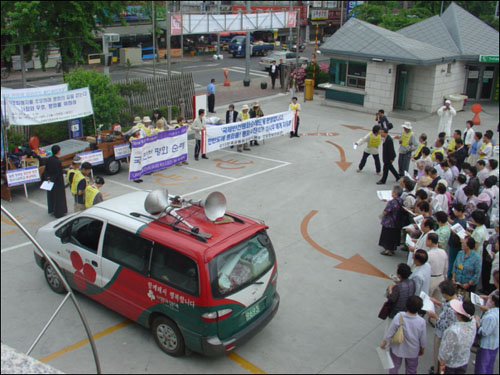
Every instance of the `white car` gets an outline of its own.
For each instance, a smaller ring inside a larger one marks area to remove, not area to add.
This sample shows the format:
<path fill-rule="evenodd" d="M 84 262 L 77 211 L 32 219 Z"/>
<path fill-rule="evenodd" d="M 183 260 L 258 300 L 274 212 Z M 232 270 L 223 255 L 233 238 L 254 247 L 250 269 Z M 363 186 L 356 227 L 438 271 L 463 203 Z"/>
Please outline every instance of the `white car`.
<path fill-rule="evenodd" d="M 288 51 L 277 51 L 272 53 L 268 56 L 260 59 L 259 63 L 267 72 L 270 68 L 273 60 L 276 61 L 276 64 L 279 65 L 281 59 L 284 63 L 291 64 L 295 64 L 296 60 L 296 53 Z M 304 63 L 308 63 L 309 59 L 306 57 L 299 57 L 299 65 Z"/>

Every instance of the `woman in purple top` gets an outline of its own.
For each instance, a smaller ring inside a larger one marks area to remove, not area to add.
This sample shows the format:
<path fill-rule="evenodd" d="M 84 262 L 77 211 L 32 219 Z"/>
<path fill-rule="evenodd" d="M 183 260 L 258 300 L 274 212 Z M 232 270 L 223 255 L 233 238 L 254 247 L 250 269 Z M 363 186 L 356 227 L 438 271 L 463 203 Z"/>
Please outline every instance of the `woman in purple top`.
<path fill-rule="evenodd" d="M 384 210 L 381 223 L 382 225 L 382 229 L 379 241 L 379 246 L 381 246 L 385 249 L 380 254 L 389 256 L 393 255 L 396 248 L 400 243 L 401 233 L 401 227 L 400 212 L 403 208 L 403 203 L 401 196 L 404 190 L 398 185 L 394 185 L 392 192 L 392 199 L 388 202 Z"/>
<path fill-rule="evenodd" d="M 421 298 L 417 296 L 413 296 L 408 299 L 406 307 L 408 311 L 398 313 L 394 318 L 387 332 L 385 338 L 379 347 L 384 350 L 388 342 L 390 345 L 390 354 L 394 364 L 393 368 L 389 370 L 389 374 L 397 374 L 402 363 L 403 359 L 405 359 L 406 374 L 416 374 L 418 365 L 418 357 L 423 355 L 426 342 L 426 324 L 424 319 L 417 314 L 423 308 L 423 302 Z M 394 344 L 390 343 L 391 339 L 394 335 L 402 323 L 404 338 L 402 344 Z"/>

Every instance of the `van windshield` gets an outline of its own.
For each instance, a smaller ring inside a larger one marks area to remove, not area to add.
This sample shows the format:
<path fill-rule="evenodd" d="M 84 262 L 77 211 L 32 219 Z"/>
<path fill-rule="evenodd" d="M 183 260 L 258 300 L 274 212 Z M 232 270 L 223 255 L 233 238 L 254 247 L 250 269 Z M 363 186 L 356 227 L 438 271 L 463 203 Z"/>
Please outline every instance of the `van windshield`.
<path fill-rule="evenodd" d="M 237 292 L 256 281 L 272 268 L 275 262 L 275 254 L 270 240 L 266 232 L 262 231 L 250 238 L 243 241 L 232 248 L 218 255 L 210 261 L 209 267 L 210 271 L 210 280 L 212 291 L 213 298 L 222 298 Z"/>
<path fill-rule="evenodd" d="M 231 42 L 231 44 L 242 44 L 245 38 L 240 36 L 241 37 L 234 37 Z"/>

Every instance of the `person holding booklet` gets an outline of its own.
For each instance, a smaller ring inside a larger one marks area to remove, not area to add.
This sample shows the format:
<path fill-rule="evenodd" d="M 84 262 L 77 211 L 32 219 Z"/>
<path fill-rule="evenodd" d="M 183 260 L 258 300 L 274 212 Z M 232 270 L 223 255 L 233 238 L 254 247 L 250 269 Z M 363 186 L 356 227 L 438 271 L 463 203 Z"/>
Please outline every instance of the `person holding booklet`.
<path fill-rule="evenodd" d="M 65 192 L 65 186 L 61 161 L 59 159 L 61 151 L 61 147 L 58 145 L 54 145 L 51 150 L 53 155 L 47 159 L 46 166 L 43 176 L 43 181 L 48 181 L 53 183 L 52 189 L 47 191 L 47 201 L 48 213 L 53 215 L 57 218 L 60 218 L 66 215 L 67 211 L 67 206 Z"/>
<path fill-rule="evenodd" d="M 481 270 L 481 260 L 478 254 L 473 250 L 476 245 L 476 241 L 471 237 L 467 237 L 462 242 L 462 250 L 458 253 L 453 266 L 452 279 L 459 288 L 468 292 L 474 292 L 478 284 Z"/>
<path fill-rule="evenodd" d="M 450 232 L 450 236 L 448 242 L 448 253 L 449 261 L 448 274 L 448 278 L 451 279 L 452 275 L 453 265 L 455 261 L 456 257 L 458 253 L 461 249 L 461 234 L 466 235 L 465 230 L 467 223 L 465 216 L 465 206 L 460 203 L 455 203 L 453 206 L 454 220 L 449 219 L 449 223 L 451 224 Z"/>
<path fill-rule="evenodd" d="M 379 244 L 385 249 L 380 253 L 383 255 L 392 256 L 400 242 L 401 220 L 400 220 L 403 210 L 403 203 L 401 197 L 403 190 L 399 185 L 395 185 L 392 190 L 392 198 L 387 204 L 383 212 L 381 223 L 382 225 L 382 230 L 380 235 Z"/>
<path fill-rule="evenodd" d="M 443 297 L 443 301 L 431 297 L 431 300 L 436 306 L 441 308 L 441 312 L 439 316 L 434 312 L 428 312 L 429 317 L 433 319 L 437 319 L 434 329 L 434 365 L 429 370 L 429 374 L 438 374 L 439 365 L 438 358 L 439 350 L 443 334 L 445 330 L 457 321 L 457 317 L 454 311 L 450 306 L 450 302 L 454 300 L 462 301 L 462 296 L 458 294 L 455 284 L 450 280 L 444 280 L 439 285 L 440 292 Z"/>
<path fill-rule="evenodd" d="M 429 291 L 431 276 L 431 267 L 428 261 L 428 253 L 424 250 L 420 249 L 415 251 L 413 258 L 414 260 L 415 267 L 409 279 L 414 280 L 416 289 L 415 291 L 415 295 L 420 295 L 422 291 L 429 296 Z"/>
<path fill-rule="evenodd" d="M 389 370 L 389 374 L 398 374 L 400 368 L 404 358 L 405 362 L 405 374 L 417 374 L 419 356 L 423 356 L 426 344 L 426 329 L 425 320 L 417 314 L 422 309 L 423 303 L 421 298 L 414 295 L 409 298 L 406 304 L 406 312 L 400 312 L 394 317 L 385 337 L 380 346 L 383 350 L 390 342 L 390 354 L 395 367 Z M 392 343 L 391 339 L 402 324 L 404 334 L 404 338 L 402 342 L 398 344 Z"/>
<path fill-rule="evenodd" d="M 480 346 L 476 355 L 475 374 L 492 374 L 494 371 L 495 360 L 498 352 L 499 344 L 499 295 L 493 295 L 492 297 L 493 307 L 488 310 L 480 319 L 476 316 L 476 320 L 479 336 L 480 334 Z"/>

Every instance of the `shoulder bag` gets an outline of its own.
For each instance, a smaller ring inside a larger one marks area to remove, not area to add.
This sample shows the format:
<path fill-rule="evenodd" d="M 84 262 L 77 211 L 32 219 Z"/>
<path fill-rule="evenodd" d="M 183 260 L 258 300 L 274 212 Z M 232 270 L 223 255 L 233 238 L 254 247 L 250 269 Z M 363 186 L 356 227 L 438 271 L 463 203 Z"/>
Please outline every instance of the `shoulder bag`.
<path fill-rule="evenodd" d="M 403 321 L 403 313 L 400 313 L 400 324 L 397 330 L 391 339 L 391 344 L 396 345 L 402 344 L 404 340 Z"/>

